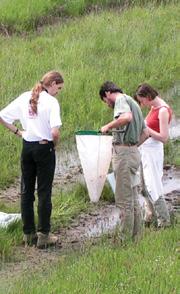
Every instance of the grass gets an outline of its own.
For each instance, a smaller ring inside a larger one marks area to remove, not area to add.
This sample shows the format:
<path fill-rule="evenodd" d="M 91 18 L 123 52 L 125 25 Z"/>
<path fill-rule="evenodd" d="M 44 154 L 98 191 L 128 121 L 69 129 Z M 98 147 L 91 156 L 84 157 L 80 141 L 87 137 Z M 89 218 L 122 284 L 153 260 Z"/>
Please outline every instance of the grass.
<path fill-rule="evenodd" d="M 16 277 L 16 282 L 5 284 L 1 283 L 2 293 L 21 294 L 32 294 L 49 293 L 59 294 L 68 293 L 97 294 L 101 293 L 106 294 L 110 293 L 133 294 L 163 294 L 178 293 L 180 286 L 178 276 L 179 261 L 178 256 L 178 240 L 178 227 L 158 232 L 147 230 L 142 241 L 137 244 L 129 244 L 126 248 L 121 247 L 117 244 L 113 245 L 106 241 L 104 241 L 98 246 L 84 249 L 79 255 L 62 256 L 56 264 L 51 264 L 36 272 L 30 271 L 20 277 Z"/>
<path fill-rule="evenodd" d="M 52 225 L 53 230 L 55 230 L 61 227 L 66 226 L 76 217 L 83 211 L 87 211 L 89 206 L 89 200 L 87 196 L 87 190 L 84 185 L 77 184 L 75 188 L 72 191 L 68 192 L 56 192 L 55 196 L 53 199 L 53 204 Z"/>
<path fill-rule="evenodd" d="M 170 140 L 165 146 L 165 163 L 170 164 L 176 165 L 180 166 L 180 140 Z"/>
<path fill-rule="evenodd" d="M 138 84 L 144 81 L 148 82 L 163 93 L 173 86 L 178 79 L 179 42 L 178 35 L 179 4 L 170 4 L 166 6 L 152 7 L 136 7 L 127 10 L 122 13 L 105 11 L 98 15 L 92 14 L 80 19 L 73 20 L 66 24 L 59 26 L 47 27 L 40 36 L 32 34 L 25 38 L 15 36 L 11 38 L 0 37 L 1 46 L 0 63 L 1 82 L 0 86 L 1 94 L 0 109 L 5 106 L 22 92 L 32 88 L 35 82 L 47 71 L 54 68 L 62 71 L 65 81 L 65 87 L 59 98 L 61 104 L 61 108 L 63 125 L 61 133 L 61 141 L 67 141 L 74 137 L 74 132 L 79 129 L 98 129 L 105 123 L 112 118 L 112 113 L 102 103 L 98 96 L 99 87 L 104 80 L 110 79 L 117 83 L 129 94 L 133 94 Z M 21 142 L 0 125 L 1 168 L 0 175 L 0 188 L 12 182 L 15 176 L 19 175 L 19 164 L 18 159 L 20 155 Z M 178 95 L 172 100 L 168 98 L 176 114 L 180 116 L 180 109 L 176 107 Z"/>
<path fill-rule="evenodd" d="M 0 11 L 1 11 L 0 15 L 1 23 L 1 30 L 8 33 L 13 31 L 20 32 L 23 30 L 25 30 L 29 31 L 35 29 L 37 25 L 37 21 L 41 18 L 42 20 L 42 17 L 47 15 L 47 13 L 51 14 L 57 6 L 57 4 L 62 5 L 64 1 L 53 0 L 49 0 L 44 2 L 43 0 L 33 1 L 28 2 L 25 0 L 14 0 L 13 2 L 11 1 L 1 1 L 0 6 Z"/>
<path fill-rule="evenodd" d="M 76 184 L 76 185 L 73 190 L 69 192 L 57 191 L 55 193 L 55 197 L 53 197 L 53 207 L 52 222 L 52 226 L 53 230 L 55 230 L 61 227 L 68 226 L 74 218 L 78 217 L 81 212 L 87 212 L 96 208 L 96 206 L 89 202 L 89 198 L 86 186 L 81 184 Z M 105 185 L 103 189 L 101 197 L 101 201 L 112 202 L 114 202 L 114 196 L 112 191 L 109 185 Z"/>
<path fill-rule="evenodd" d="M 160 91 L 172 106 L 176 115 L 180 117 L 179 92 L 169 96 L 169 90 L 178 84 L 179 44 L 178 26 L 180 6 L 177 1 L 151 1 L 141 0 L 127 1 L 123 0 L 111 1 L 106 0 L 96 1 L 81 0 L 73 1 L 40 0 L 28 2 L 23 0 L 1 0 L 0 5 L 0 30 L 8 34 L 15 31 L 20 33 L 19 38 L 16 34 L 10 38 L 0 37 L 1 48 L 0 57 L 1 91 L 0 110 L 22 92 L 32 87 L 34 83 L 40 79 L 44 72 L 54 68 L 62 70 L 65 81 L 65 88 L 58 98 L 61 102 L 63 125 L 61 134 L 63 143 L 67 143 L 74 138 L 74 132 L 79 129 L 98 129 L 112 117 L 112 113 L 102 104 L 98 96 L 99 85 L 106 79 L 110 79 L 116 82 L 129 94 L 133 94 L 138 84 L 144 81 L 149 82 Z M 130 244 L 125 248 L 103 242 L 97 247 L 85 249 L 78 255 L 62 256 L 57 264 L 51 264 L 42 269 L 34 272 L 30 269 L 29 274 L 17 274 L 17 282 L 13 279 L 5 283 L 1 280 L 0 287 L 0 293 L 22 294 L 37 293 L 87 293 L 156 294 L 176 294 L 180 289 L 178 278 L 178 235 L 179 225 L 176 227 L 163 231 L 156 232 L 147 230 L 143 239 L 138 245 Z M 69 192 L 55 191 L 53 197 L 52 229 L 56 231 L 59 227 L 66 226 L 82 211 L 86 211 L 91 208 L 87 200 L 87 190 L 82 186 L 78 186 Z M 21 141 L 6 130 L 0 124 L 0 147 L 1 151 L 0 164 L 0 188 L 4 187 L 10 184 L 19 173 L 19 161 L 21 145 Z M 22 238 L 22 222 L 16 222 L 5 229 L 0 229 L 0 257 L 1 267 L 4 262 L 16 260 L 15 249 L 20 245 Z M 83 14 L 88 8 L 89 3 L 100 6 L 114 4 L 123 5 L 131 3 L 133 7 L 124 11 L 104 11 L 99 14 L 93 13 L 85 17 L 72 19 L 63 24 L 44 28 L 41 34 L 34 33 L 37 27 L 57 15 L 77 16 Z M 178 151 L 179 142 L 170 142 L 166 147 L 166 160 L 171 163 L 178 162 L 179 158 L 178 153 L 172 157 L 172 150 L 176 147 Z M 19 212 L 18 205 L 10 206 L 0 202 L 0 210 L 6 212 Z M 106 186 L 103 195 L 103 199 L 113 198 Z M 31 32 L 23 35 L 23 31 Z M 154 5 L 165 3 L 169 5 Z"/>
<path fill-rule="evenodd" d="M 14 253 L 15 253 L 15 248 L 17 245 L 18 244 L 22 243 L 22 225 L 20 221 L 16 221 L 12 223 L 6 228 L 0 228 L 0 270 L 4 262 L 15 261 L 16 257 Z"/>
<path fill-rule="evenodd" d="M 36 30 L 40 26 L 56 21 L 57 17 L 75 17 L 79 16 L 92 9 L 96 11 L 105 7 L 124 7 L 138 5 L 153 5 L 160 4 L 177 3 L 177 0 L 172 1 L 168 0 L 153 0 L 149 1 L 145 0 L 135 0 L 131 1 L 123 0 L 78 0 L 74 1 L 68 0 L 49 0 L 44 2 L 43 0 L 31 0 L 29 3 L 25 0 L 13 0 L 13 2 L 10 0 L 1 0 L 0 5 L 0 32 L 8 35 L 14 32 L 18 33 L 22 33 L 22 31 L 27 31 L 25 32 Z"/>

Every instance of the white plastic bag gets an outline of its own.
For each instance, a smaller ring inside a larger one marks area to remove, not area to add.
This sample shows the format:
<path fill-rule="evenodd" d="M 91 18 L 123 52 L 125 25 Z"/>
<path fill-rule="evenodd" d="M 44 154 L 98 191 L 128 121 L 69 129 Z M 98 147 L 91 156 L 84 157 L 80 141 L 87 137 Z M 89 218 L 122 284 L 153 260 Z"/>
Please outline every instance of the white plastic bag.
<path fill-rule="evenodd" d="M 14 222 L 21 219 L 21 214 L 17 213 L 16 214 L 12 213 L 8 214 L 9 213 L 0 212 L 0 227 L 6 227 L 13 222 Z"/>

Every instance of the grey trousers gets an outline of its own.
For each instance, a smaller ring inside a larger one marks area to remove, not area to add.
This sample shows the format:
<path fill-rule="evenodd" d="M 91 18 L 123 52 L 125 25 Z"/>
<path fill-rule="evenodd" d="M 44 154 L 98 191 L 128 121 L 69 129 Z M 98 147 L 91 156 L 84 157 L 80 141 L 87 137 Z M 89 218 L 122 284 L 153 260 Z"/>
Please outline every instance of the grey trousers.
<path fill-rule="evenodd" d="M 127 240 L 131 239 L 136 240 L 141 236 L 142 230 L 142 217 L 141 210 L 138 198 L 137 183 L 136 179 L 137 175 L 136 174 L 140 164 L 140 154 L 137 146 L 127 146 L 115 145 L 113 148 L 113 155 L 112 160 L 113 168 L 116 180 L 115 200 L 116 204 L 120 211 L 120 237 L 123 240 Z"/>

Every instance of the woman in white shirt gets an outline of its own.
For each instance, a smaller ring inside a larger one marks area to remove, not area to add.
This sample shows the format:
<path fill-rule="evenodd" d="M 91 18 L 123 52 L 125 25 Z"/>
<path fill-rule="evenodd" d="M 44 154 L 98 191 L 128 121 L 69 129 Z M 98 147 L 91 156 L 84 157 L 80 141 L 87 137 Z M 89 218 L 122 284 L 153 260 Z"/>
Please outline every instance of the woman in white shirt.
<path fill-rule="evenodd" d="M 16 135 L 23 138 L 23 145 L 21 157 L 22 182 L 21 187 L 21 209 L 23 225 L 24 238 L 23 238 L 26 245 L 31 245 L 37 242 L 37 248 L 43 248 L 56 243 L 58 241 L 56 236 L 50 235 L 50 221 L 52 206 L 51 197 L 52 185 L 55 168 L 55 147 L 58 142 L 59 136 L 59 129 L 61 125 L 60 108 L 58 101 L 55 97 L 62 88 L 64 84 L 62 75 L 56 71 L 50 71 L 43 76 L 40 82 L 39 82 L 33 87 L 32 91 L 26 92 L 18 97 L 0 112 L 0 122 Z M 37 179 L 38 209 L 38 220 L 37 231 L 36 228 L 34 218 L 35 185 Z M 22 126 L 22 131 L 17 128 L 13 123 L 18 120 L 19 120 Z"/>

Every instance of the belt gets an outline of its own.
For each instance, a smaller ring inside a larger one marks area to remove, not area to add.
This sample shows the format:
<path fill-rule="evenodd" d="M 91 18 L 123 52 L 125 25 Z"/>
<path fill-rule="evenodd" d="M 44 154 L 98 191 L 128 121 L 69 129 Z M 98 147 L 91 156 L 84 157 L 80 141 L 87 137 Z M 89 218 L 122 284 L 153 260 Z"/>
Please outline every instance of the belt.
<path fill-rule="evenodd" d="M 41 144 L 48 144 L 49 142 L 49 141 L 44 139 L 44 140 L 39 141 L 38 143 Z"/>
<path fill-rule="evenodd" d="M 23 140 L 25 144 L 38 144 L 42 145 L 49 144 L 53 143 L 53 141 L 49 141 L 45 139 L 38 141 L 29 141 Z"/>
<path fill-rule="evenodd" d="M 130 143 L 124 144 L 122 144 L 120 143 L 115 142 L 111 144 L 114 146 L 121 146 L 130 147 L 137 146 L 137 144 Z"/>

